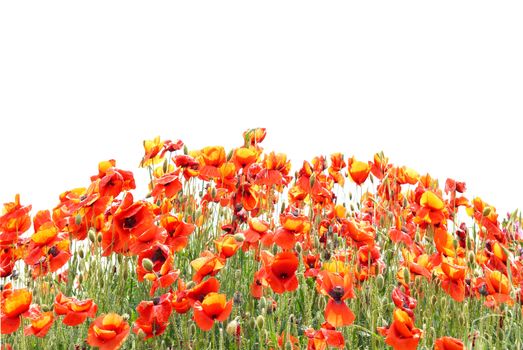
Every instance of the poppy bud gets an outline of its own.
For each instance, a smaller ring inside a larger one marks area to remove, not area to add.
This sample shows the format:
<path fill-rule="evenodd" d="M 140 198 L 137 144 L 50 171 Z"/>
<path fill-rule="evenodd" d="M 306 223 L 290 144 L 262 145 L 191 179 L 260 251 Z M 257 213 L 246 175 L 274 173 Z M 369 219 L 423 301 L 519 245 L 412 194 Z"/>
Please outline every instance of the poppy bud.
<path fill-rule="evenodd" d="M 196 332 L 196 325 L 193 323 L 192 323 L 189 328 L 189 333 L 191 334 L 195 334 Z"/>
<path fill-rule="evenodd" d="M 486 217 L 490 214 L 491 210 L 491 207 L 488 206 L 484 208 L 483 212 L 483 216 Z"/>
<path fill-rule="evenodd" d="M 302 246 L 300 242 L 297 242 L 295 245 L 295 251 L 299 254 L 301 255 L 302 251 Z"/>
<path fill-rule="evenodd" d="M 146 333 L 140 328 L 137 333 L 137 335 L 140 340 L 144 340 L 146 337 Z"/>
<path fill-rule="evenodd" d="M 78 252 L 78 256 L 83 259 L 85 256 L 85 255 L 84 251 L 80 249 Z"/>
<path fill-rule="evenodd" d="M 187 145 L 184 145 L 183 150 L 184 155 L 188 155 L 189 152 L 188 149 Z"/>
<path fill-rule="evenodd" d="M 474 265 L 475 261 L 475 256 L 474 252 L 470 251 L 468 253 L 468 260 L 470 265 Z"/>
<path fill-rule="evenodd" d="M 239 326 L 239 322 L 238 324 L 237 320 L 232 320 L 234 321 L 229 322 L 227 326 L 226 325 L 226 330 L 227 334 L 232 335 L 230 336 L 235 336 L 238 328 Z"/>
<path fill-rule="evenodd" d="M 98 243 L 102 242 L 103 237 L 101 233 L 98 233 L 97 238 Z"/>
<path fill-rule="evenodd" d="M 75 218 L 75 223 L 77 226 L 81 224 L 82 216 L 79 214 L 77 214 Z"/>
<path fill-rule="evenodd" d="M 237 242 L 241 242 L 245 241 L 245 235 L 242 233 L 237 233 L 233 236 L 234 238 Z"/>
<path fill-rule="evenodd" d="M 242 271 L 240 269 L 236 269 L 238 270 L 235 270 L 235 278 L 236 280 L 240 280 L 241 278 Z"/>
<path fill-rule="evenodd" d="M 266 307 L 267 306 L 267 302 L 266 298 L 262 296 L 259 301 L 260 310 L 261 309 L 262 309 Z"/>
<path fill-rule="evenodd" d="M 122 315 L 122 317 L 125 321 L 129 320 L 130 316 L 129 314 L 125 313 Z"/>
<path fill-rule="evenodd" d="M 150 272 L 153 271 L 153 263 L 150 259 L 146 258 L 145 257 L 142 261 L 142 266 L 145 270 Z"/>
<path fill-rule="evenodd" d="M 163 172 L 166 173 L 168 169 L 168 165 L 167 160 L 166 158 L 163 163 L 162 168 Z"/>
<path fill-rule="evenodd" d="M 265 319 L 263 316 L 264 315 L 259 315 L 256 319 L 256 327 L 257 325 L 258 329 L 262 329 L 264 327 Z"/>
<path fill-rule="evenodd" d="M 379 290 L 383 289 L 384 285 L 384 279 L 382 275 L 378 275 L 376 279 L 376 285 Z"/>
<path fill-rule="evenodd" d="M 253 329 L 256 325 L 255 319 L 251 317 L 251 318 L 248 319 L 248 325 L 249 329 Z"/>
<path fill-rule="evenodd" d="M 88 236 L 90 241 L 94 243 L 95 241 L 96 243 L 96 229 L 93 227 L 91 227 L 88 232 Z"/>

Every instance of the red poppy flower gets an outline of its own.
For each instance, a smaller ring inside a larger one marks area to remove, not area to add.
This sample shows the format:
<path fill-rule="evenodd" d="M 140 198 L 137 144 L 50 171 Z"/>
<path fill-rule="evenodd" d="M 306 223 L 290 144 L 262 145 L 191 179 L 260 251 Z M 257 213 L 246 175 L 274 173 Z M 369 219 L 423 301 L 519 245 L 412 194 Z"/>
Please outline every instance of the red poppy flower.
<path fill-rule="evenodd" d="M 183 221 L 181 215 L 174 216 L 169 214 L 162 216 L 160 220 L 160 225 L 166 229 L 167 233 L 167 237 L 164 243 L 170 248 L 172 252 L 176 252 L 181 250 L 187 246 L 189 236 L 191 235 L 195 228 L 194 224 L 187 223 Z"/>
<path fill-rule="evenodd" d="M 412 318 L 414 318 L 413 310 L 417 307 L 417 300 L 410 296 L 410 293 L 408 289 L 404 293 L 400 287 L 394 287 L 392 294 L 392 299 L 397 308 L 399 308 L 406 312 Z"/>
<path fill-rule="evenodd" d="M 273 234 L 269 229 L 270 227 L 269 223 L 265 221 L 258 218 L 252 218 L 248 220 L 249 228 L 243 232 L 245 237 L 245 241 L 243 242 L 242 249 L 246 251 L 252 246 L 256 247 L 259 240 L 265 246 L 269 246 L 272 244 Z"/>
<path fill-rule="evenodd" d="M 193 277 L 193 281 L 197 283 L 201 282 L 205 276 L 213 276 L 217 274 L 225 265 L 225 259 L 220 257 L 209 251 L 204 251 L 198 259 L 191 261 L 191 266 L 197 271 Z"/>
<path fill-rule="evenodd" d="M 114 313 L 108 313 L 100 316 L 93 321 L 88 329 L 87 343 L 92 346 L 97 347 L 101 350 L 115 350 L 121 347 L 129 334 L 130 328 L 129 324 L 119 315 Z"/>
<path fill-rule="evenodd" d="M 31 209 L 31 205 L 23 206 L 20 203 L 20 195 L 16 193 L 15 202 L 5 203 L 0 218 L 0 248 L 10 246 L 10 245 L 18 242 L 18 236 L 28 230 L 31 226 L 31 222 L 29 213 Z"/>
<path fill-rule="evenodd" d="M 193 305 L 194 313 L 194 319 L 199 328 L 205 331 L 207 331 L 211 329 L 215 321 L 225 321 L 229 316 L 232 310 L 232 300 L 226 301 L 226 295 L 212 292 L 207 294 L 202 302 L 198 301 Z"/>
<path fill-rule="evenodd" d="M 174 269 L 174 257 L 167 246 L 157 243 L 154 246 L 140 254 L 138 258 L 137 272 L 138 278 L 140 282 L 146 279 L 153 282 L 151 287 L 150 294 L 152 297 L 158 288 L 164 288 L 168 287 L 174 283 L 178 277 L 180 273 L 179 269 Z M 150 269 L 146 269 L 144 266 L 144 259 L 148 259 L 152 265 Z"/>
<path fill-rule="evenodd" d="M 253 128 L 255 129 L 250 129 L 243 132 L 243 136 L 245 141 L 245 144 L 248 145 L 255 146 L 260 143 L 265 139 L 266 135 L 266 128 Z"/>
<path fill-rule="evenodd" d="M 137 311 L 139 315 L 133 326 L 133 332 L 137 334 L 140 330 L 145 333 L 145 339 L 160 335 L 164 332 L 168 324 L 169 318 L 172 312 L 172 293 L 168 293 L 149 301 L 142 301 L 137 307 Z"/>
<path fill-rule="evenodd" d="M 225 258 L 229 258 L 235 254 L 240 247 L 241 243 L 235 240 L 234 236 L 226 234 L 220 237 L 214 241 L 217 251 L 220 257 Z"/>
<path fill-rule="evenodd" d="M 178 172 L 174 172 L 163 175 L 158 178 L 153 180 L 153 189 L 151 194 L 156 201 L 157 201 L 163 198 L 162 196 L 170 200 L 174 198 L 182 188 L 182 183 L 178 177 Z"/>
<path fill-rule="evenodd" d="M 264 266 L 264 277 L 275 293 L 280 294 L 289 291 L 295 291 L 298 287 L 298 280 L 295 274 L 299 265 L 299 261 L 295 253 L 291 252 L 282 252 L 274 256 L 266 251 L 262 251 L 261 255 Z"/>
<path fill-rule="evenodd" d="M 344 348 L 345 340 L 342 332 L 336 330 L 333 326 L 326 322 L 325 322 L 319 330 L 314 330 L 313 328 L 309 328 L 305 330 L 305 335 L 308 337 L 307 350 L 325 350 L 329 347 Z"/>
<path fill-rule="evenodd" d="M 14 332 L 19 328 L 21 321 L 21 316 L 26 314 L 31 304 L 32 298 L 32 294 L 26 289 L 12 289 L 12 285 L 9 283 L 4 286 L 1 294 L 0 305 L 0 318 L 1 330 L 0 334 L 9 334 Z"/>
<path fill-rule="evenodd" d="M 98 167 L 99 171 L 98 175 L 91 176 L 91 181 L 96 184 L 98 191 L 102 197 L 107 196 L 116 197 L 123 191 L 127 191 L 136 188 L 135 181 L 132 172 L 119 169 L 117 169 L 115 160 L 101 161 Z"/>
<path fill-rule="evenodd" d="M 441 268 L 444 274 L 440 275 L 442 289 L 448 294 L 455 300 L 460 302 L 464 300 L 465 296 L 465 281 L 466 267 L 460 263 L 457 259 L 452 259 L 448 259 L 443 261 L 441 265 Z"/>
<path fill-rule="evenodd" d="M 288 342 L 291 346 L 291 350 L 299 350 L 299 339 L 291 335 L 290 334 L 286 335 L 285 331 L 282 331 L 281 336 L 280 334 L 277 340 L 277 341 L 279 349 L 285 349 L 287 348 L 287 344 Z"/>
<path fill-rule="evenodd" d="M 455 338 L 449 337 L 443 337 L 436 339 L 434 345 L 434 350 L 461 350 L 465 349 L 464 344 L 461 340 Z"/>
<path fill-rule="evenodd" d="M 211 277 L 206 280 L 196 285 L 187 291 L 187 297 L 193 305 L 197 301 L 202 302 L 206 295 L 214 292 L 214 293 L 218 292 L 220 285 L 219 281 L 215 277 Z"/>
<path fill-rule="evenodd" d="M 40 309 L 37 307 L 30 311 L 30 316 L 29 316 L 31 324 L 24 329 L 24 336 L 33 335 L 42 338 L 46 335 L 52 325 L 54 321 L 54 315 L 52 311 L 42 313 Z"/>
<path fill-rule="evenodd" d="M 343 277 L 339 274 L 326 271 L 319 272 L 316 280 L 318 291 L 329 298 L 325 311 L 325 320 L 334 327 L 346 326 L 352 324 L 355 318 L 353 313 L 345 302 L 346 299 L 355 297 L 350 274 L 348 273 Z"/>
<path fill-rule="evenodd" d="M 414 350 L 416 349 L 422 334 L 421 330 L 415 327 L 413 321 L 407 313 L 400 309 L 395 309 L 393 316 L 394 320 L 390 327 L 379 327 L 378 330 L 381 335 L 386 336 L 385 342 L 396 350 Z"/>
<path fill-rule="evenodd" d="M 371 165 L 368 163 L 356 160 L 353 156 L 348 161 L 348 171 L 351 178 L 357 185 L 361 185 L 367 178 L 371 170 Z"/>
<path fill-rule="evenodd" d="M 276 230 L 273 237 L 273 241 L 280 247 L 284 249 L 292 249 L 297 241 L 303 241 L 303 235 L 310 231 L 310 224 L 307 217 L 302 215 L 282 214 L 280 217 L 280 221 L 283 226 Z"/>
<path fill-rule="evenodd" d="M 177 291 L 173 294 L 172 306 L 175 311 L 179 314 L 183 314 L 187 312 L 191 309 L 191 301 L 187 296 L 188 292 L 185 283 L 179 278 L 178 283 Z"/>
<path fill-rule="evenodd" d="M 92 299 L 81 300 L 71 297 L 67 297 L 60 293 L 55 297 L 54 306 L 54 310 L 57 315 L 65 315 L 62 321 L 65 325 L 72 326 L 76 326 L 83 323 L 86 319 L 88 317 L 92 318 L 95 317 L 97 310 L 97 306 Z"/>

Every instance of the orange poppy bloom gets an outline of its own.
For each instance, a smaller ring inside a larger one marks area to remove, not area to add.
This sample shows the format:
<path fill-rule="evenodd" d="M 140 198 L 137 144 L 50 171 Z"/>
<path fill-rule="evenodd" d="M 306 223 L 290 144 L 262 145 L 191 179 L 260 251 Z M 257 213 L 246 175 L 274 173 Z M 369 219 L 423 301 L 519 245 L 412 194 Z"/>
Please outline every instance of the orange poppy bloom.
<path fill-rule="evenodd" d="M 325 311 L 325 320 L 334 327 L 346 326 L 351 324 L 354 322 L 355 316 L 345 302 L 346 299 L 353 298 L 355 295 L 350 274 L 348 273 L 343 277 L 339 274 L 326 271 L 319 272 L 316 280 L 318 291 L 329 298 Z"/>
<path fill-rule="evenodd" d="M 207 331 L 211 329 L 215 321 L 225 321 L 229 316 L 232 310 L 232 300 L 226 301 L 226 295 L 212 292 L 205 296 L 202 302 L 198 301 L 193 305 L 194 313 L 194 319 L 199 328 L 205 331 Z"/>
<path fill-rule="evenodd" d="M 290 345 L 291 350 L 299 350 L 299 339 L 289 334 L 287 336 L 284 330 L 282 332 L 278 337 L 277 341 L 278 347 L 278 349 L 285 349 L 287 348 L 287 344 L 291 344 Z"/>
<path fill-rule="evenodd" d="M 175 165 L 182 171 L 183 175 L 186 180 L 190 179 L 190 178 L 198 176 L 200 167 L 200 163 L 194 158 L 188 155 L 177 155 L 173 157 Z"/>
<path fill-rule="evenodd" d="M 243 132 L 243 135 L 245 142 L 246 145 L 256 146 L 257 144 L 262 142 L 265 139 L 266 135 L 266 128 L 253 128 L 255 129 L 250 129 Z"/>
<path fill-rule="evenodd" d="M 205 276 L 213 276 L 217 274 L 225 265 L 225 259 L 209 251 L 204 251 L 201 255 L 190 263 L 192 267 L 196 272 L 193 277 L 193 281 L 197 283 L 201 282 Z"/>
<path fill-rule="evenodd" d="M 143 145 L 145 153 L 140 163 L 140 167 L 145 167 L 157 162 L 159 157 L 157 157 L 161 150 L 164 145 L 164 141 L 160 141 L 160 136 L 156 136 L 153 140 L 144 140 Z"/>
<path fill-rule="evenodd" d="M 121 347 L 129 334 L 130 328 L 129 324 L 119 315 L 114 313 L 108 313 L 100 316 L 93 321 L 88 330 L 87 343 L 92 346 L 97 347 L 101 350 L 115 350 Z"/>
<path fill-rule="evenodd" d="M 202 149 L 201 150 L 198 156 L 201 165 L 199 175 L 200 178 L 206 181 L 211 178 L 215 178 L 219 177 L 219 173 L 218 169 L 222 164 L 226 162 L 226 154 L 225 149 L 221 146 L 209 146 Z"/>
<path fill-rule="evenodd" d="M 191 309 L 191 305 L 190 300 L 187 296 L 188 293 L 186 287 L 185 283 L 179 278 L 178 283 L 177 291 L 173 294 L 172 305 L 173 309 L 179 314 L 183 314 L 187 312 Z"/>
<path fill-rule="evenodd" d="M 114 252 L 123 254 L 128 252 L 131 235 L 138 237 L 151 227 L 154 223 L 155 216 L 150 204 L 144 201 L 134 202 L 132 194 L 128 191 L 114 212 L 111 225 L 102 232 L 102 246 L 104 250 L 103 255 L 107 256 Z"/>
<path fill-rule="evenodd" d="M 443 337 L 436 339 L 434 345 L 434 350 L 463 350 L 465 349 L 464 344 L 461 340 L 455 338 L 449 337 Z"/>
<path fill-rule="evenodd" d="M 181 214 L 175 216 L 168 214 L 161 217 L 160 221 L 160 225 L 166 229 L 167 233 L 167 238 L 165 244 L 170 248 L 172 252 L 177 252 L 181 250 L 187 246 L 188 241 L 188 237 L 191 235 L 195 228 L 194 224 L 187 223 L 182 220 Z"/>
<path fill-rule="evenodd" d="M 231 235 L 227 234 L 220 237 L 214 241 L 218 254 L 222 257 L 227 259 L 234 255 L 240 247 L 242 245 Z"/>
<path fill-rule="evenodd" d="M 417 300 L 410 296 L 410 292 L 407 288 L 405 293 L 403 292 L 400 287 L 394 287 L 392 294 L 392 299 L 396 307 L 404 311 L 412 318 L 414 318 L 413 310 L 417 307 Z"/>
<path fill-rule="evenodd" d="M 251 246 L 255 246 L 259 241 L 265 246 L 269 246 L 272 244 L 273 236 L 272 232 L 269 230 L 270 226 L 268 222 L 265 221 L 258 218 L 252 218 L 248 220 L 249 228 L 243 232 L 245 237 L 245 241 L 243 243 L 242 248 L 244 251 L 248 250 Z"/>
<path fill-rule="evenodd" d="M 357 185 L 361 185 L 367 178 L 371 170 L 371 165 L 367 162 L 358 161 L 352 156 L 348 161 L 348 171 L 351 178 Z"/>
<path fill-rule="evenodd" d="M 52 311 L 42 313 L 39 308 L 35 308 L 31 313 L 30 318 L 31 324 L 24 328 L 24 336 L 33 335 L 41 338 L 45 336 L 54 322 L 54 315 Z"/>
<path fill-rule="evenodd" d="M 328 172 L 333 181 L 343 187 L 345 182 L 345 177 L 341 174 L 341 170 L 347 166 L 343 158 L 343 154 L 339 153 L 335 153 L 330 155 L 331 164 L 328 169 Z"/>
<path fill-rule="evenodd" d="M 130 190 L 136 188 L 134 177 L 132 172 L 116 168 L 116 161 L 111 159 L 111 160 L 100 162 L 98 168 L 99 172 L 98 175 L 91 176 L 91 180 L 94 184 L 102 197 L 106 196 L 117 197 L 121 192 Z"/>
<path fill-rule="evenodd" d="M 174 172 L 163 175 L 158 178 L 153 180 L 153 188 L 151 194 L 156 201 L 162 199 L 164 195 L 168 199 L 172 199 L 181 191 L 182 187 L 182 183 L 178 177 L 178 173 Z"/>
<path fill-rule="evenodd" d="M 442 223 L 448 215 L 448 212 L 446 208 L 445 203 L 437 194 L 429 190 L 425 190 L 419 198 L 419 208 L 416 212 L 416 216 L 414 222 L 422 226 L 432 225 L 436 225 Z M 417 192 L 424 190 L 420 187 L 418 187 Z"/>
<path fill-rule="evenodd" d="M 95 317 L 97 310 L 97 306 L 92 299 L 81 300 L 71 297 L 66 297 L 61 292 L 55 297 L 54 306 L 54 310 L 57 315 L 65 315 L 62 321 L 65 325 L 72 326 L 76 326 L 83 323 L 86 319 L 88 317 L 92 318 Z"/>
<path fill-rule="evenodd" d="M 21 321 L 21 317 L 22 315 L 26 316 L 32 301 L 32 294 L 26 289 L 12 289 L 11 283 L 7 283 L 1 293 L 0 306 L 0 318 L 1 330 L 0 334 L 9 334 L 14 332 L 19 328 Z"/>
<path fill-rule="evenodd" d="M 256 162 L 261 151 L 253 147 L 241 147 L 236 149 L 235 148 L 233 155 L 232 160 L 237 169 L 241 169 L 245 168 L 249 166 L 253 163 Z"/>
<path fill-rule="evenodd" d="M 290 213 L 280 215 L 280 220 L 282 227 L 278 228 L 275 232 L 273 237 L 273 241 L 280 247 L 284 249 L 292 249 L 295 245 L 297 241 L 303 241 L 303 235 L 308 233 L 311 227 L 307 217 L 303 215 L 294 215 Z"/>
<path fill-rule="evenodd" d="M 197 301 L 202 302 L 206 295 L 214 292 L 214 293 L 218 292 L 220 285 L 219 281 L 215 277 L 211 277 L 206 280 L 196 285 L 192 288 L 187 291 L 187 297 L 193 305 Z"/>
<path fill-rule="evenodd" d="M 15 202 L 5 203 L 0 218 L 0 248 L 6 247 L 11 245 L 17 243 L 19 235 L 23 233 L 29 229 L 31 225 L 31 221 L 29 213 L 31 209 L 31 205 L 23 206 L 20 203 L 20 195 L 16 193 Z"/>
<path fill-rule="evenodd" d="M 415 327 L 412 318 L 404 311 L 400 309 L 395 309 L 393 316 L 393 322 L 390 327 L 378 327 L 378 331 L 381 335 L 386 336 L 385 342 L 396 350 L 415 350 L 417 347 L 422 334 L 421 330 Z"/>
<path fill-rule="evenodd" d="M 442 289 L 448 294 L 455 300 L 460 302 L 464 300 L 465 296 L 465 281 L 466 267 L 462 265 L 457 259 L 452 259 L 450 258 L 443 261 L 441 265 L 441 268 L 444 274 L 440 275 Z"/>
<path fill-rule="evenodd" d="M 295 274 L 299 265 L 299 261 L 295 253 L 291 252 L 282 252 L 274 256 L 266 251 L 262 251 L 261 255 L 264 266 L 264 277 L 275 293 L 280 294 L 286 291 L 295 291 L 298 287 L 298 280 Z"/>
<path fill-rule="evenodd" d="M 338 348 L 343 349 L 345 344 L 345 340 L 342 332 L 336 330 L 333 326 L 326 322 L 317 331 L 312 328 L 305 329 L 305 335 L 308 337 L 307 350 L 325 350 L 329 347 L 334 347 Z"/>
<path fill-rule="evenodd" d="M 263 169 L 258 172 L 256 176 L 256 183 L 270 187 L 274 185 L 279 189 L 280 193 L 284 185 L 288 185 L 292 178 L 288 175 L 291 169 L 291 163 L 287 159 L 286 154 L 280 153 L 276 153 L 272 152 L 264 155 L 264 159 L 262 163 Z"/>
<path fill-rule="evenodd" d="M 250 289 L 251 291 L 251 295 L 256 299 L 260 299 L 263 295 L 263 289 L 269 286 L 265 278 L 265 269 L 261 269 L 254 274 L 253 282 Z"/>

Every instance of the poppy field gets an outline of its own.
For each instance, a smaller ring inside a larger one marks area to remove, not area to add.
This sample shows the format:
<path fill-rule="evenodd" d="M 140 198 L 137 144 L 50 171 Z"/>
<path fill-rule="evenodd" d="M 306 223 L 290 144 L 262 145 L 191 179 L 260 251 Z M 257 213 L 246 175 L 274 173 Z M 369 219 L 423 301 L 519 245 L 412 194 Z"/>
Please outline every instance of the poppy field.
<path fill-rule="evenodd" d="M 116 160 L 101 161 L 83 187 L 64 189 L 54 208 L 33 212 L 28 198 L 15 197 L 13 202 L 4 203 L 0 218 L 0 309 L 1 349 L 309 349 L 523 349 L 523 230 L 519 211 L 499 215 L 493 205 L 467 192 L 464 179 L 440 181 L 403 165 L 394 165 L 381 151 L 368 161 L 337 153 L 292 165 L 286 154 L 264 151 L 265 128 L 245 130 L 237 148 L 227 150 L 219 145 L 193 149 L 181 141 L 154 139 L 144 141 L 144 155 L 137 155 L 139 171 L 147 172 L 150 181 L 146 198 L 137 198 L 133 171 L 120 169 Z"/>

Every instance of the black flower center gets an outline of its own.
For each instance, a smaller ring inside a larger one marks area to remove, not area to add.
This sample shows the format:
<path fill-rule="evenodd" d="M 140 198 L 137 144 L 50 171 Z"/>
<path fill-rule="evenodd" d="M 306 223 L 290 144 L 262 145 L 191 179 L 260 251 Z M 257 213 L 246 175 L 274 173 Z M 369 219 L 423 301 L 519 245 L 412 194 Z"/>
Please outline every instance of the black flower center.
<path fill-rule="evenodd" d="M 340 302 L 344 294 L 344 290 L 342 286 L 335 286 L 331 291 L 330 289 L 329 294 L 336 302 Z"/>

